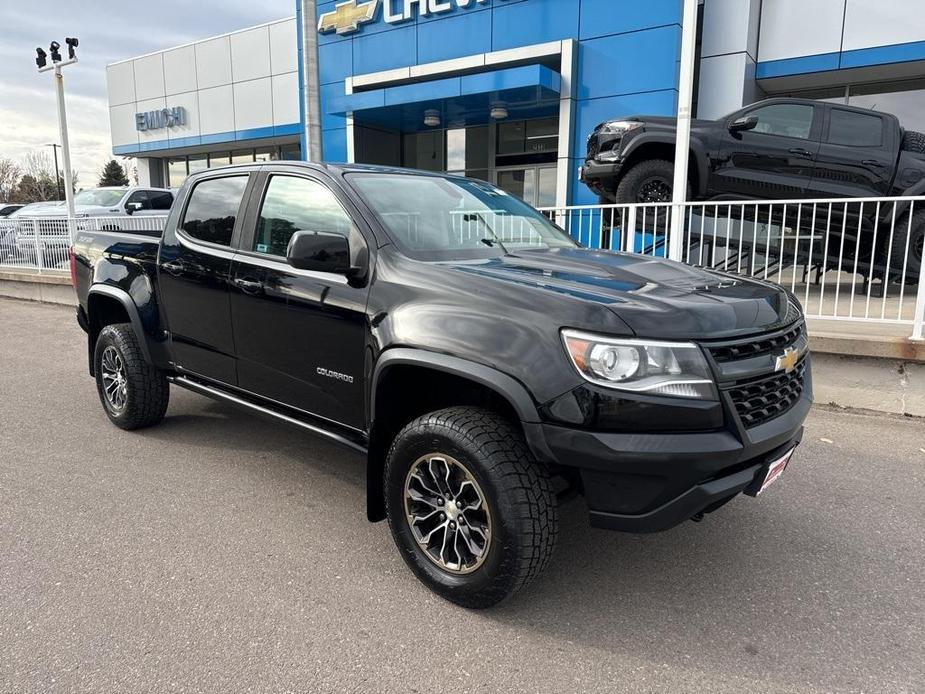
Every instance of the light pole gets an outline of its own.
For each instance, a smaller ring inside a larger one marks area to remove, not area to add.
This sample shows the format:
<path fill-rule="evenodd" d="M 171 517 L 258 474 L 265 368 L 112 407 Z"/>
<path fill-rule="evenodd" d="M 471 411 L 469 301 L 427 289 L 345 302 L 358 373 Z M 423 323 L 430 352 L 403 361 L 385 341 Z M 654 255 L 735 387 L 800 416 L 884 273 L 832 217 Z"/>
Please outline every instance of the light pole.
<path fill-rule="evenodd" d="M 679 88 L 676 143 L 671 224 L 668 249 L 670 259 L 679 261 L 683 259 L 684 213 L 688 181 L 688 168 L 691 125 L 697 15 L 698 0 L 684 0 L 679 79 Z"/>
<path fill-rule="evenodd" d="M 58 112 L 59 126 L 64 172 L 65 197 L 67 204 L 69 234 L 73 243 L 74 231 L 73 222 L 75 214 L 72 176 L 64 95 L 63 76 L 60 68 L 79 62 L 76 56 L 76 49 L 79 43 L 78 38 L 65 38 L 68 49 L 68 60 L 63 60 L 59 50 L 61 45 L 56 41 L 51 42 L 49 49 L 52 64 L 48 66 L 47 55 L 40 47 L 36 49 L 36 63 L 40 73 L 53 70 Z"/>
<path fill-rule="evenodd" d="M 54 158 L 55 179 L 57 195 L 58 199 L 60 200 L 62 196 L 60 170 L 59 172 L 57 150 L 61 146 L 56 143 L 49 143 L 45 145 L 53 148 Z"/>

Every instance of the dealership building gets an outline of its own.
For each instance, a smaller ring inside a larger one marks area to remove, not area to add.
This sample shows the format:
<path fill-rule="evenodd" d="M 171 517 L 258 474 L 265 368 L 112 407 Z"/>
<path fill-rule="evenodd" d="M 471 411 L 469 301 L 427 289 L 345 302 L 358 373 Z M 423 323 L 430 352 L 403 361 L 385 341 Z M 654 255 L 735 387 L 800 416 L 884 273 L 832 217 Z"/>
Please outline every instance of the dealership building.
<path fill-rule="evenodd" d="M 683 0 L 354 0 L 318 3 L 316 16 L 304 16 L 303 3 L 296 0 L 294 17 L 111 64 L 107 74 L 113 154 L 136 158 L 142 184 L 178 186 L 189 173 L 210 167 L 257 160 L 306 158 L 311 138 L 319 138 L 323 160 L 385 164 L 461 173 L 491 181 L 537 206 L 596 203 L 597 199 L 576 180 L 588 133 L 602 120 L 636 114 L 675 115 L 677 107 Z M 925 26 L 921 0 L 703 0 L 699 8 L 694 104 L 696 117 L 714 119 L 767 96 L 796 95 L 874 108 L 896 114 L 906 128 L 925 131 Z"/>

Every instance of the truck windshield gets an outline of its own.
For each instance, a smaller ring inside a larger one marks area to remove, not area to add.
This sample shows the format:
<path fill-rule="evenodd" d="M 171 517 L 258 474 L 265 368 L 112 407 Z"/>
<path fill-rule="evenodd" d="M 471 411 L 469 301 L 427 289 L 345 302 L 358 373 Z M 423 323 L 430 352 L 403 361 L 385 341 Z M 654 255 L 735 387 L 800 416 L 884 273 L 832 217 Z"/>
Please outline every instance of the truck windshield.
<path fill-rule="evenodd" d="M 460 178 L 396 173 L 348 174 L 349 179 L 378 217 L 397 246 L 407 255 L 422 260 L 453 260 L 497 257 L 511 251 L 534 250 L 577 246 L 566 234 L 529 205 L 488 183 Z"/>
<path fill-rule="evenodd" d="M 122 188 L 120 189 L 93 189 L 81 191 L 74 198 L 75 205 L 103 206 L 109 206 L 116 205 L 128 189 Z"/>

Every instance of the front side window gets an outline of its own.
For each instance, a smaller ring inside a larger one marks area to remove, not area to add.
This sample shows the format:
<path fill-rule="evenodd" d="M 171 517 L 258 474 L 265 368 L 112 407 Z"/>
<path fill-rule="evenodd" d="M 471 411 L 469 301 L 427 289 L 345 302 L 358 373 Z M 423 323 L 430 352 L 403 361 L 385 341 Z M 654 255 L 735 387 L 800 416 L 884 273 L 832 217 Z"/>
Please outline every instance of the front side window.
<path fill-rule="evenodd" d="M 775 104 L 755 109 L 745 115 L 758 117 L 758 125 L 750 132 L 809 140 L 813 121 L 814 107 L 807 104 Z"/>
<path fill-rule="evenodd" d="M 859 113 L 842 109 L 832 109 L 827 142 L 832 144 L 859 147 L 881 147 L 883 139 L 883 119 L 878 116 Z"/>
<path fill-rule="evenodd" d="M 309 179 L 291 176 L 275 175 L 270 178 L 258 220 L 253 251 L 285 257 L 290 238 L 297 231 L 309 231 L 333 233 L 348 236 L 352 225 L 350 217 L 337 200 L 332 191 L 320 183 Z"/>
<path fill-rule="evenodd" d="M 379 218 L 391 237 L 403 252 L 415 258 L 425 260 L 453 260 L 497 257 L 507 250 L 537 250 L 555 248 L 573 248 L 577 245 L 562 231 L 541 214 L 521 200 L 490 184 L 461 178 L 406 174 L 349 174 L 348 179 Z"/>
<path fill-rule="evenodd" d="M 150 210 L 151 206 L 149 196 L 147 191 L 137 191 L 129 197 L 126 203 L 126 207 L 134 206 L 136 204 L 140 204 L 139 210 Z"/>
<path fill-rule="evenodd" d="M 196 184 L 191 193 L 181 226 L 182 231 L 195 239 L 211 243 L 230 246 L 234 227 L 248 179 L 248 176 L 231 176 L 221 178 L 207 179 Z"/>

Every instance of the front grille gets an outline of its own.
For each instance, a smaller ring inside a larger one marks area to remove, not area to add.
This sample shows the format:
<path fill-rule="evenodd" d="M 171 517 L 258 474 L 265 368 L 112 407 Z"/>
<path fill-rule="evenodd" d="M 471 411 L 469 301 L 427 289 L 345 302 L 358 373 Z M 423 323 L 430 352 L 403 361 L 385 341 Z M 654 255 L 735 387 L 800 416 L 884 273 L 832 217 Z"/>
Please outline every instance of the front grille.
<path fill-rule="evenodd" d="M 599 142 L 598 138 L 596 134 L 592 134 L 589 138 L 587 144 L 587 159 L 591 160 L 595 159 L 599 152 Z"/>
<path fill-rule="evenodd" d="M 754 340 L 710 347 L 711 352 L 716 362 L 721 363 L 730 362 L 780 352 L 785 348 L 795 343 L 804 331 L 804 325 L 801 323 L 784 332 L 766 337 L 759 337 Z"/>
<path fill-rule="evenodd" d="M 805 356 L 790 373 L 783 373 L 739 381 L 727 390 L 743 424 L 748 429 L 767 422 L 787 412 L 798 402 L 803 392 L 806 361 Z"/>

